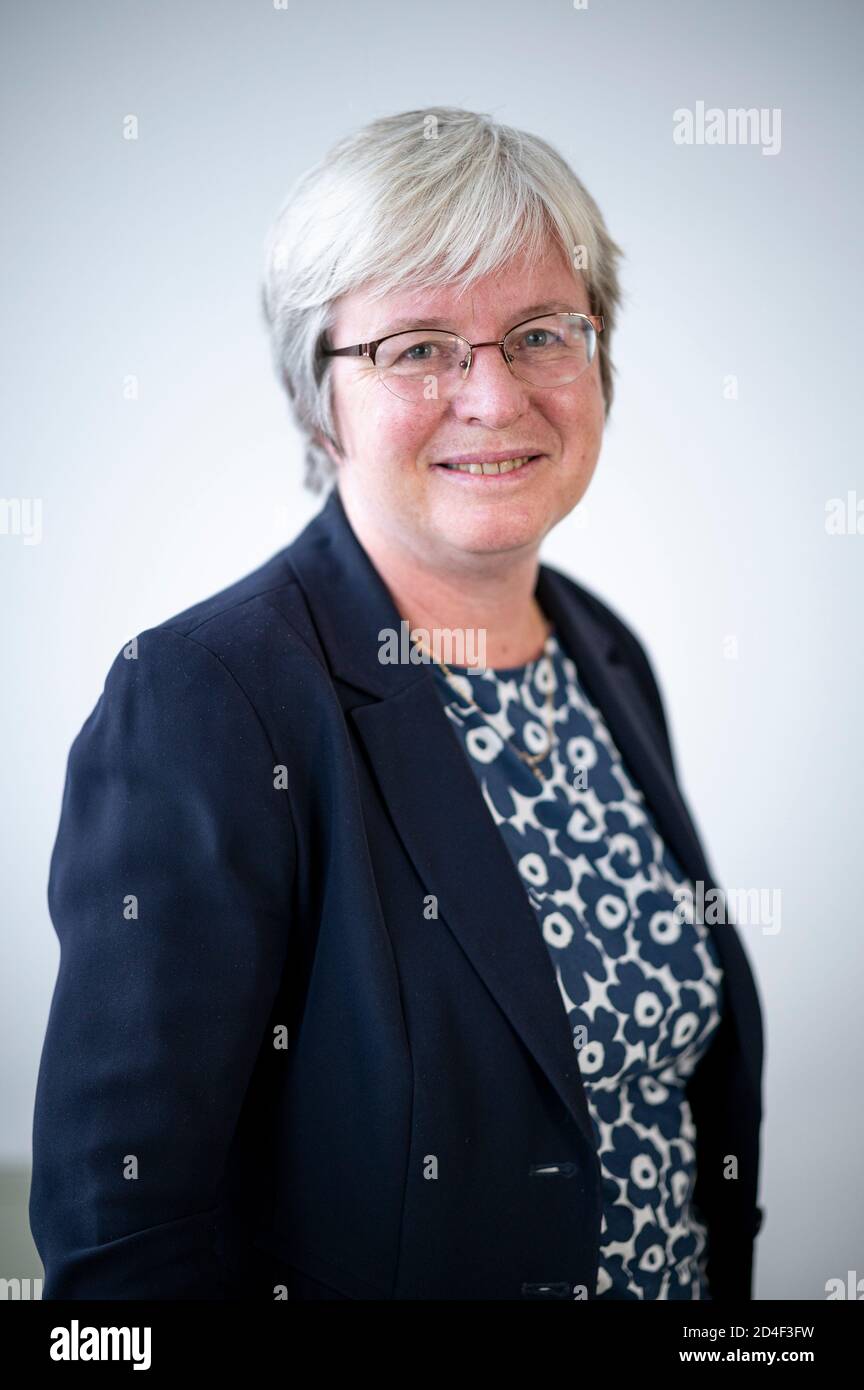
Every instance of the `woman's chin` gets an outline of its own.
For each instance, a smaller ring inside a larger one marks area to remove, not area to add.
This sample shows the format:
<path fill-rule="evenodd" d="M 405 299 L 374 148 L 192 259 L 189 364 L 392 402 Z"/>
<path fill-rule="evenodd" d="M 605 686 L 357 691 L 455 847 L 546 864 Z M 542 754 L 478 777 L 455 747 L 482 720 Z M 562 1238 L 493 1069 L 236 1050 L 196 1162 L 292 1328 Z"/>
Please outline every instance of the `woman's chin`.
<path fill-rule="evenodd" d="M 545 515 L 539 515 L 533 507 L 515 508 L 503 512 L 496 508 L 487 512 L 483 509 L 457 517 L 450 513 L 443 517 L 437 517 L 435 529 L 451 548 L 477 554 L 501 552 L 539 545 L 549 527 L 544 524 Z"/>

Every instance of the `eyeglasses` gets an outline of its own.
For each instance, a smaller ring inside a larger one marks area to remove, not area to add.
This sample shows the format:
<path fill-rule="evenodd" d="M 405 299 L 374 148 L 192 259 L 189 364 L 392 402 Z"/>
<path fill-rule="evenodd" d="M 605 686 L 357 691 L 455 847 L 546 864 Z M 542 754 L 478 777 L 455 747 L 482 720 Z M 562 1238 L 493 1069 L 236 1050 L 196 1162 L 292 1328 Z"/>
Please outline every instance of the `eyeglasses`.
<path fill-rule="evenodd" d="M 497 346 L 513 376 L 542 389 L 574 383 L 593 362 L 598 336 L 604 327 L 604 317 L 567 311 L 540 316 L 516 325 L 501 339 L 472 345 L 460 336 L 446 331 L 419 328 L 388 335 L 381 339 L 337 349 L 322 349 L 322 356 L 368 356 L 384 386 L 396 396 L 406 400 L 451 399 L 467 379 L 476 348 Z"/>

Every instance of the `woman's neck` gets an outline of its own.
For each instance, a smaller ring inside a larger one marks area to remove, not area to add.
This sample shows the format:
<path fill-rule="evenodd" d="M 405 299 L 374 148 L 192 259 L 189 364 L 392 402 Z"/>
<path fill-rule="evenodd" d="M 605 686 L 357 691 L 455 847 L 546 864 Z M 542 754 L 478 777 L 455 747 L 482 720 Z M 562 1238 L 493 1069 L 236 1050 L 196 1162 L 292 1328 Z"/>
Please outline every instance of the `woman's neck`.
<path fill-rule="evenodd" d="M 382 543 L 374 528 L 364 528 L 358 537 L 389 591 L 402 621 L 407 621 L 410 631 L 424 630 L 434 644 L 436 631 L 458 633 L 464 640 L 466 650 L 481 653 L 477 664 L 495 669 L 522 665 L 540 656 L 551 627 L 535 596 L 539 561 L 536 553 L 490 557 L 471 556 L 459 572 L 428 564 L 417 553 L 407 554 L 400 547 Z M 474 665 L 471 656 L 463 661 L 453 655 L 453 664 Z"/>
<path fill-rule="evenodd" d="M 453 664 L 505 668 L 521 666 L 541 655 L 551 627 L 533 595 L 533 589 L 521 606 L 485 602 L 472 596 L 445 592 L 431 596 L 428 583 L 420 594 L 412 583 L 400 588 L 384 576 L 401 618 L 408 623 L 410 632 L 423 631 L 423 645 L 442 641 L 435 634 L 452 633 L 463 639 L 465 656 L 454 654 L 451 659 Z"/>

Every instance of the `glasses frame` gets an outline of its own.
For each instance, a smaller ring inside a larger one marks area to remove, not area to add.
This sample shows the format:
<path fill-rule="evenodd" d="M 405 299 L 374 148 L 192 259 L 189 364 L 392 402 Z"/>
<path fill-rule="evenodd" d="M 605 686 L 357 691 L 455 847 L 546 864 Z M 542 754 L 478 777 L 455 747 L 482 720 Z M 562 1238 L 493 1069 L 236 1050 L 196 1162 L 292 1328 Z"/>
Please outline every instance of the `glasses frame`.
<path fill-rule="evenodd" d="M 508 357 L 504 346 L 508 337 L 520 327 L 551 317 L 563 315 L 589 321 L 598 336 L 606 326 L 604 316 L 584 314 L 578 311 L 561 310 L 533 316 L 512 326 L 501 340 L 493 340 L 472 344 L 458 334 L 439 327 L 433 328 L 420 325 L 413 329 L 403 329 L 396 333 L 388 334 L 376 340 L 335 349 L 321 349 L 321 355 L 325 357 L 352 356 L 367 356 L 375 366 L 377 352 L 382 343 L 394 337 L 409 333 L 426 332 L 445 332 L 465 343 L 468 349 L 467 357 L 460 367 L 464 367 L 463 383 L 467 378 L 473 363 L 474 350 L 485 346 L 498 347 L 511 374 L 519 380 L 524 380 L 513 371 L 512 360 Z"/>

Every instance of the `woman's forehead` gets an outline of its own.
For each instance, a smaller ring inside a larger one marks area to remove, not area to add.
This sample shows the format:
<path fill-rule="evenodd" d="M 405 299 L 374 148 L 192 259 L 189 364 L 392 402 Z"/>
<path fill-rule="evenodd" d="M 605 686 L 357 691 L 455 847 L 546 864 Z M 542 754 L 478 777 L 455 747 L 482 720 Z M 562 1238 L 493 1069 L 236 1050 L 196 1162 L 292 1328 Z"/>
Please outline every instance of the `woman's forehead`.
<path fill-rule="evenodd" d="M 449 329 L 457 325 L 492 319 L 497 331 L 539 314 L 570 309 L 588 311 L 588 298 L 580 270 L 569 267 L 561 258 L 550 258 L 532 268 L 512 268 L 481 277 L 466 287 L 457 285 L 401 288 L 382 294 L 362 289 L 345 296 L 336 303 L 336 325 L 346 330 L 354 329 L 358 334 L 396 332 L 416 326 Z"/>

